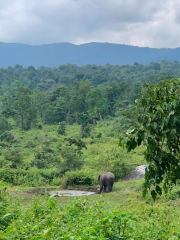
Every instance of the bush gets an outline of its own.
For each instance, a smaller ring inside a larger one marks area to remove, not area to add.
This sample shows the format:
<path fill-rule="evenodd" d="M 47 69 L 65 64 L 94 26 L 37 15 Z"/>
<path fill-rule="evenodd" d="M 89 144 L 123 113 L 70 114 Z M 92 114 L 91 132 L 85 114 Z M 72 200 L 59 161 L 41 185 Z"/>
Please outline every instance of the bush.
<path fill-rule="evenodd" d="M 85 138 L 89 137 L 92 129 L 92 126 L 93 125 L 89 124 L 85 126 L 81 126 L 81 134 L 83 138 Z"/>
<path fill-rule="evenodd" d="M 49 183 L 49 180 L 43 177 L 38 169 L 34 168 L 31 169 L 25 172 L 27 173 L 21 177 L 20 175 L 18 181 L 20 185 L 32 186 L 35 187 L 33 186 L 38 186 L 43 185 Z"/>
<path fill-rule="evenodd" d="M 17 204 L 15 199 L 11 199 L 11 198 L 7 192 L 6 189 L 8 189 L 4 186 L 6 185 L 2 182 L 4 181 L 0 181 L 0 230 L 4 230 L 11 224 L 13 220 L 17 219 L 17 217 L 20 213 L 20 206 Z"/>
<path fill-rule="evenodd" d="M 10 142 L 14 142 L 14 137 L 12 133 L 8 131 L 5 131 L 5 132 L 1 134 L 0 139 L 2 141 Z"/>
<path fill-rule="evenodd" d="M 58 177 L 54 177 L 52 180 L 51 184 L 54 186 L 55 184 L 55 186 L 59 186 L 62 185 L 62 178 Z"/>
<path fill-rule="evenodd" d="M 101 138 L 102 137 L 102 133 L 100 131 L 96 136 L 96 138 Z"/>
<path fill-rule="evenodd" d="M 63 121 L 59 123 L 58 126 L 58 131 L 57 129 L 58 134 L 63 135 L 67 134 L 66 133 L 66 125 L 67 125 L 65 121 Z"/>
<path fill-rule="evenodd" d="M 61 163 L 59 156 L 58 157 L 56 153 L 55 155 L 53 149 L 46 147 L 45 146 L 42 150 L 35 153 L 35 158 L 32 160 L 31 165 L 31 166 L 36 167 L 39 169 L 47 168 L 45 169 L 47 169 L 55 167 L 59 167 Z"/>
<path fill-rule="evenodd" d="M 78 171 L 72 171 L 66 172 L 62 180 L 62 183 L 63 187 L 78 185 L 85 185 L 92 186 L 97 184 L 97 180 L 95 176 L 94 176 L 92 171 L 86 170 L 80 170 Z"/>
<path fill-rule="evenodd" d="M 63 156 L 64 160 L 62 163 L 61 168 L 61 172 L 62 174 L 68 171 L 80 170 L 84 164 L 84 162 L 82 158 L 78 153 L 73 147 L 68 146 L 64 148 L 63 148 L 61 152 L 62 156 Z"/>
<path fill-rule="evenodd" d="M 2 168 L 1 170 L 0 168 L 0 173 L 1 179 L 5 182 L 10 183 L 14 185 L 18 185 L 35 186 L 42 185 L 48 182 L 49 180 L 41 176 L 40 172 L 39 170 L 35 168 L 31 168 L 31 169 L 27 171 L 22 169 L 16 169 Z"/>
<path fill-rule="evenodd" d="M 40 171 L 40 175 L 45 179 L 49 181 L 49 182 L 53 181 L 53 179 L 60 176 L 60 170 L 59 170 L 55 168 L 50 168 L 52 169 L 44 169 Z"/>
<path fill-rule="evenodd" d="M 168 199 L 172 200 L 179 199 L 180 197 L 180 189 L 174 188 L 176 189 L 171 189 L 173 190 L 169 191 L 168 196 L 167 194 Z"/>
<path fill-rule="evenodd" d="M 15 170 L 9 169 L 11 168 L 1 168 L 0 171 L 1 180 L 4 180 L 2 181 L 7 182 L 13 184 L 15 175 Z"/>
<path fill-rule="evenodd" d="M 131 234 L 133 231 L 135 219 L 128 214 L 121 214 L 120 212 L 114 211 L 106 212 L 102 210 L 104 206 L 102 202 L 93 203 L 84 199 L 82 200 L 76 198 L 66 207 L 62 208 L 56 200 L 56 198 L 44 196 L 45 197 L 35 197 L 30 204 L 25 206 L 19 205 L 21 211 L 17 212 L 13 201 L 8 203 L 4 202 L 3 211 L 0 211 L 0 218 L 3 222 L 0 221 L 0 239 L 72 239 L 76 240 L 97 239 L 101 240 L 105 239 L 109 240 L 122 239 L 131 239 Z"/>
<path fill-rule="evenodd" d="M 8 147 L 10 148 L 6 148 L 3 152 L 3 153 L 5 160 L 10 161 L 16 166 L 16 167 L 13 168 L 16 168 L 19 163 L 20 164 L 21 164 L 23 156 L 22 158 L 22 149 L 18 147 Z"/>

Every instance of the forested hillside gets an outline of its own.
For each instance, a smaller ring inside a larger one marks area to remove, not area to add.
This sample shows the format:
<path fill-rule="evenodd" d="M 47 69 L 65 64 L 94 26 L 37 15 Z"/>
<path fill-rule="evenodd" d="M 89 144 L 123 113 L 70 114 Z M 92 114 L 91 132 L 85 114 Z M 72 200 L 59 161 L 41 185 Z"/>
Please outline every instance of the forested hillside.
<path fill-rule="evenodd" d="M 97 182 L 97 174 L 102 171 L 110 170 L 116 173 L 117 180 L 123 177 L 126 173 L 139 164 L 143 164 L 142 148 L 132 154 L 128 154 L 118 149 L 118 140 L 135 121 L 136 117 L 134 101 L 140 96 L 144 84 L 155 84 L 162 80 L 180 76 L 180 63 L 164 61 L 160 63 L 152 63 L 147 65 L 143 65 L 136 62 L 133 66 L 127 65 L 119 66 L 105 65 L 107 66 L 87 65 L 80 67 L 68 64 L 54 68 L 40 67 L 36 69 L 32 66 L 25 68 L 19 65 L 0 70 L 0 102 L 1 106 L 0 111 L 0 144 L 1 148 L 0 163 L 0 171 L 2 179 L 13 184 L 42 185 L 44 182 L 58 184 L 64 182 L 64 184 L 71 184 L 73 180 L 68 183 L 66 181 L 76 174 L 77 182 L 93 184 Z M 86 176 L 84 180 L 82 182 L 82 176 Z M 87 172 L 91 175 L 87 177 Z"/>
<path fill-rule="evenodd" d="M 57 124 L 64 121 L 68 124 L 79 123 L 86 127 L 96 121 L 109 117 L 120 117 L 127 116 L 130 121 L 133 117 L 133 110 L 134 102 L 140 95 L 144 83 L 153 84 L 161 80 L 172 78 L 171 76 L 178 77 L 180 73 L 180 65 L 177 61 L 173 63 L 164 61 L 160 64 L 156 63 L 152 63 L 148 65 L 144 65 L 136 63 L 132 66 L 128 65 L 120 66 L 114 66 L 108 65 L 104 66 L 88 65 L 81 67 L 74 65 L 62 65 L 57 68 L 51 68 L 41 67 L 37 69 L 32 66 L 25 68 L 19 65 L 5 69 L 0 69 L 1 116 L 2 125 L 9 127 L 8 120 L 11 117 L 22 130 L 27 130 L 34 126 L 39 126 L 43 124 Z"/>

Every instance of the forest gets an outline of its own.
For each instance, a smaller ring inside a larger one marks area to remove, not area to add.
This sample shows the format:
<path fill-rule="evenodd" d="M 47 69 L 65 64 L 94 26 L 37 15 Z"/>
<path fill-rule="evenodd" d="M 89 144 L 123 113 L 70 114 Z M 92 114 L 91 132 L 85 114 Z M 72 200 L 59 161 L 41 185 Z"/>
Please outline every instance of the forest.
<path fill-rule="evenodd" d="M 175 114 L 179 110 L 173 103 L 170 109 L 165 103 L 178 102 L 176 88 L 180 89 L 178 84 L 172 85 L 171 81 L 177 81 L 180 76 L 180 62 L 163 61 L 159 63 L 152 63 L 145 65 L 136 62 L 132 65 L 108 65 L 103 66 L 93 65 L 85 65 L 81 67 L 72 64 L 62 65 L 56 68 L 41 67 L 37 68 L 30 66 L 26 68 L 19 65 L 0 69 L 0 224 L 0 239 L 155 239 L 179 239 L 180 233 L 178 216 L 180 209 L 176 210 L 179 203 L 179 186 L 172 176 L 171 183 L 175 183 L 176 187 L 169 192 L 162 185 L 161 163 L 156 164 L 158 176 L 152 167 L 150 174 L 144 185 L 144 180 L 125 182 L 120 180 L 135 167 L 152 161 L 149 151 L 144 155 L 146 138 L 143 131 L 149 131 L 151 137 L 152 131 L 162 132 L 163 139 L 156 139 L 157 147 L 155 152 L 153 148 L 156 144 L 146 140 L 153 152 L 158 154 L 159 142 L 166 142 L 165 133 L 168 140 L 172 136 L 170 132 L 166 133 L 168 128 L 175 134 L 175 127 L 169 125 L 162 131 L 161 119 L 156 116 L 160 124 L 160 129 L 151 121 L 155 114 L 153 109 L 146 113 L 152 104 L 154 109 L 159 106 L 158 110 L 162 112 L 163 107 L 171 113 L 169 119 L 174 116 L 179 119 Z M 88 198 L 80 198 L 60 200 L 51 196 L 34 196 L 28 199 L 23 193 L 35 188 L 87 189 L 97 189 L 98 184 L 97 177 L 99 173 L 110 171 L 114 173 L 116 178 L 116 188 L 112 193 L 96 195 Z M 132 129 L 135 124 L 140 137 L 136 141 L 130 136 L 125 145 L 129 151 L 117 145 L 123 146 L 121 141 L 128 129 Z M 141 117 L 139 122 L 144 125 L 144 130 L 136 125 L 138 114 L 135 104 L 138 98 L 145 115 L 150 119 Z M 142 198 L 143 185 L 148 189 L 152 185 L 156 188 Z M 180 149 L 172 144 L 172 138 L 169 144 L 171 156 Z M 158 102 L 152 97 L 158 86 L 162 87 L 157 93 Z M 171 87 L 161 95 L 160 94 L 166 85 Z M 167 166 L 167 174 L 174 169 Z M 180 126 L 175 122 L 177 133 Z M 144 104 L 144 99 L 149 99 L 148 103 Z M 162 100 L 167 92 L 167 99 Z M 173 97 L 171 102 L 168 93 Z M 155 203 L 151 196 L 157 199 Z M 163 153 L 167 148 L 163 146 Z M 156 181 L 152 182 L 151 177 Z M 153 130 L 149 126 L 153 126 Z"/>
<path fill-rule="evenodd" d="M 42 67 L 35 69 L 32 65 L 27 68 L 17 65 L 4 69 L 0 69 L 0 82 L 1 90 L 0 103 L 1 107 L 0 122 L 1 154 L 0 158 L 1 174 L 7 174 L 7 170 L 13 173 L 13 177 L 10 177 L 10 173 L 3 177 L 6 181 L 14 183 L 14 173 L 17 184 L 24 182 L 17 179 L 25 175 L 33 168 L 37 171 L 41 172 L 43 169 L 47 171 L 54 169 L 54 173 L 51 173 L 49 177 L 40 172 L 42 178 L 46 177 L 48 181 L 52 181 L 55 177 L 64 175 L 67 171 L 80 169 L 83 165 L 83 156 L 82 152 L 87 152 L 87 138 L 92 144 L 96 141 L 100 141 L 104 135 L 118 139 L 132 124 L 135 120 L 135 100 L 140 97 L 142 88 L 145 83 L 154 84 L 162 80 L 178 76 L 180 63 L 176 62 L 172 63 L 164 60 L 161 64 L 157 63 L 152 63 L 148 65 L 143 65 L 136 63 L 132 66 L 128 65 L 122 66 L 116 66 L 106 65 L 105 67 L 93 65 L 87 65 L 80 67 L 73 65 L 62 65 L 57 68 L 50 68 Z M 69 129 L 74 132 L 77 131 L 77 136 L 68 133 Z M 117 180 L 123 175 L 117 174 Z M 108 125 L 106 133 L 103 128 Z M 66 148 L 72 149 L 67 152 Z M 98 170 L 98 167 L 93 167 Z"/>

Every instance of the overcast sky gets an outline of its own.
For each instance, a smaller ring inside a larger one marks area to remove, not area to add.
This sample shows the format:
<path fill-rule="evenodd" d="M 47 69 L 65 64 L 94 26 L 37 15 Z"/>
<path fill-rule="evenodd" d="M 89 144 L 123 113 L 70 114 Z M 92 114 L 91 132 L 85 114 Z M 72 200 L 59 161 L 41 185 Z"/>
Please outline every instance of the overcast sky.
<path fill-rule="evenodd" d="M 180 47 L 180 0 L 4 0 L 0 0 L 0 42 L 11 42 L 31 44 L 45 44 L 63 42 L 68 42 L 76 44 L 80 44 L 90 42 L 106 42 L 139 46 L 145 46 L 161 48 L 164 47 L 171 48 Z"/>

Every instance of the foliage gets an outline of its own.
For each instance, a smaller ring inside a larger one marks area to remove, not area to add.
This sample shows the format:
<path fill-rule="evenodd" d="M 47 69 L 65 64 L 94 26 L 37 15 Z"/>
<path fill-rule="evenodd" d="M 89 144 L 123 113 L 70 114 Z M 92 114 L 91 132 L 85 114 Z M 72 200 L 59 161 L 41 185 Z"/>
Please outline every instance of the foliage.
<path fill-rule="evenodd" d="M 142 153 L 143 149 L 139 149 L 129 154 L 124 151 L 119 151 L 118 147 L 118 139 L 115 137 L 109 137 L 109 134 L 113 132 L 111 128 L 115 125 L 113 120 L 104 120 L 96 124 L 92 131 L 91 138 L 80 139 L 81 131 L 79 125 L 75 124 L 71 125 L 67 125 L 66 136 L 60 135 L 57 132 L 57 125 L 51 126 L 47 125 L 43 125 L 43 129 L 33 129 L 26 131 L 21 131 L 20 129 L 16 128 L 4 133 L 2 140 L 0 143 L 0 176 L 6 181 L 14 185 L 39 186 L 44 184 L 57 185 L 61 183 L 63 174 L 68 171 L 80 170 L 82 168 L 92 170 L 96 179 L 98 174 L 99 174 L 103 171 L 111 171 L 115 173 L 117 181 L 134 168 L 139 165 L 144 164 Z M 98 133 L 102 133 L 101 138 L 97 137 Z"/>
<path fill-rule="evenodd" d="M 15 185 L 34 186 L 41 186 L 46 184 L 50 184 L 52 183 L 54 179 L 58 178 L 60 175 L 60 171 L 57 169 L 52 169 L 54 168 L 48 169 L 42 169 L 40 170 L 34 167 L 35 168 L 30 168 L 29 170 L 19 169 L 5 168 L 1 168 L 0 171 L 1 180 L 2 180 L 7 183 L 9 183 Z"/>
<path fill-rule="evenodd" d="M 87 170 L 69 171 L 65 173 L 64 177 L 62 179 L 62 184 L 63 188 L 65 188 L 71 186 L 71 187 L 74 186 L 74 187 L 79 185 L 83 185 L 92 186 L 97 185 L 97 176 L 93 174 L 95 173 L 93 171 L 88 169 L 89 170 Z"/>
<path fill-rule="evenodd" d="M 66 131 L 66 125 L 67 125 L 65 121 L 63 121 L 59 123 L 58 126 L 58 131 L 57 129 L 58 134 L 65 135 Z"/>
<path fill-rule="evenodd" d="M 90 132 L 89 124 L 93 124 L 97 121 L 101 121 L 109 116 L 113 117 L 121 111 L 121 115 L 133 118 L 132 108 L 127 106 L 134 106 L 134 100 L 140 96 L 143 82 L 156 83 L 163 78 L 168 80 L 171 75 L 167 73 L 168 68 L 176 77 L 179 73 L 178 67 L 180 63 L 171 63 L 167 61 L 160 64 L 152 63 L 147 65 L 137 64 L 133 65 L 117 66 L 110 65 L 104 66 L 88 65 L 80 67 L 68 64 L 51 69 L 43 66 L 37 69 L 32 66 L 25 68 L 18 65 L 4 69 L 0 69 L 0 73 L 1 79 L 0 83 L 1 87 L 1 96 L 0 100 L 1 108 L 1 129 L 8 130 L 11 128 L 11 120 L 13 119 L 22 130 L 26 130 L 42 124 L 57 124 L 65 120 L 67 124 L 79 123 L 82 127 L 82 135 L 87 137 Z M 122 103 L 126 102 L 126 106 Z"/>
<path fill-rule="evenodd" d="M 15 206 L 13 201 L 7 209 L 4 205 L 4 212 L 0 211 L 2 215 L 1 219 L 5 219 L 9 220 L 6 225 L 2 224 L 0 225 L 4 227 L 0 229 L 1 238 L 6 239 L 10 238 L 13 239 L 26 239 L 24 238 L 33 239 L 82 239 L 127 239 L 130 235 L 133 229 L 133 223 L 137 220 L 130 215 L 115 211 L 108 213 L 103 213 L 102 209 L 103 203 L 101 202 L 96 202 L 91 206 L 86 199 L 82 200 L 75 198 L 73 202 L 65 208 L 63 208 L 59 205 L 54 197 L 44 197 L 41 201 L 39 197 L 37 197 L 33 200 L 30 205 L 23 208 L 21 206 L 21 212 L 16 210 L 14 213 L 14 218 L 7 219 L 12 213 L 7 214 L 8 210 Z M 5 200 L 2 201 L 5 205 Z"/>
<path fill-rule="evenodd" d="M 13 221 L 13 220 L 17 219 L 19 214 L 20 214 L 20 205 L 16 198 L 12 202 L 12 199 L 8 196 L 7 189 L 6 185 L 1 181 L 0 182 L 0 231 L 2 231 L 6 229 Z"/>
<path fill-rule="evenodd" d="M 173 80 L 165 81 L 155 86 L 146 85 L 142 96 L 137 100 L 136 105 L 138 115 L 137 117 L 138 123 L 134 129 L 128 131 L 125 139 L 120 141 L 120 145 L 123 146 L 123 141 L 125 141 L 125 145 L 128 151 L 130 151 L 143 143 L 146 147 L 146 151 L 144 153 L 145 158 L 149 164 L 145 175 L 144 195 L 150 188 L 152 197 L 155 199 L 157 194 L 162 195 L 162 187 L 167 192 L 171 184 L 176 184 L 178 179 L 180 179 L 180 166 L 179 168 L 180 158 L 179 140 L 180 138 L 180 82 L 178 78 Z M 160 184 L 163 183 L 163 186 Z"/>
<path fill-rule="evenodd" d="M 69 64 L 60 66 L 56 68 L 40 67 L 36 69 L 32 66 L 25 68 L 19 65 L 5 69 L 0 69 L 0 74 L 1 78 L 0 85 L 1 88 L 0 107 L 0 165 L 4 180 L 16 185 L 31 185 L 35 186 L 43 184 L 60 183 L 63 174 L 68 171 L 79 171 L 83 168 L 93 170 L 95 175 L 103 171 L 110 171 L 114 172 L 116 176 L 116 181 L 120 179 L 127 173 L 139 164 L 144 164 L 142 157 L 143 148 L 130 154 L 125 154 L 124 152 L 117 149 L 117 140 L 134 122 L 135 117 L 134 102 L 140 95 L 144 82 L 152 84 L 156 84 L 162 79 L 168 79 L 172 75 L 177 76 L 180 74 L 179 69 L 179 63 L 164 61 L 159 64 L 153 63 L 146 65 L 137 63 L 133 65 L 116 66 L 107 64 L 106 66 L 87 65 L 80 67 Z"/>
<path fill-rule="evenodd" d="M 69 146 L 66 147 L 61 150 L 61 153 L 64 159 L 61 165 L 61 173 L 64 173 L 71 170 L 77 170 L 81 169 L 84 164 L 83 158 L 82 157 L 77 150 Z"/>
<path fill-rule="evenodd" d="M 0 233 L 1 239 L 77 239 L 105 239 L 109 240 L 118 239 L 150 240 L 165 239 L 163 240 L 179 239 L 180 235 L 179 218 L 179 205 L 178 201 L 165 201 L 164 197 L 159 197 L 158 202 L 153 202 L 151 198 L 142 199 L 139 186 L 140 183 L 135 182 L 119 183 L 116 192 L 103 195 L 95 195 L 87 197 L 75 198 L 71 198 L 64 197 L 60 198 L 50 197 L 48 195 L 42 196 L 34 196 L 32 200 L 27 204 L 27 200 L 20 204 L 23 200 L 14 196 L 15 192 L 13 190 L 13 196 L 7 194 L 6 186 L 1 182 L 0 185 L 0 209 Z M 116 207 L 111 205 L 115 203 Z"/>
<path fill-rule="evenodd" d="M 12 133 L 8 131 L 4 131 L 0 136 L 0 140 L 2 141 L 13 142 L 14 141 L 14 137 Z"/>
<path fill-rule="evenodd" d="M 32 125 L 36 125 L 36 109 L 32 100 L 31 93 L 29 89 L 28 88 L 20 87 L 17 89 L 16 95 L 14 101 L 12 105 L 14 109 L 13 113 L 13 117 L 22 130 L 26 130 L 30 129 Z"/>

